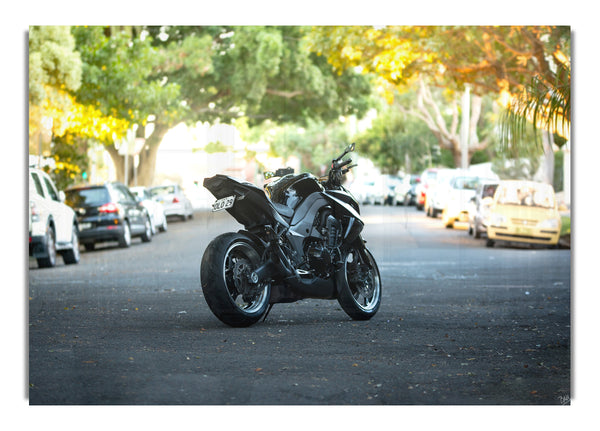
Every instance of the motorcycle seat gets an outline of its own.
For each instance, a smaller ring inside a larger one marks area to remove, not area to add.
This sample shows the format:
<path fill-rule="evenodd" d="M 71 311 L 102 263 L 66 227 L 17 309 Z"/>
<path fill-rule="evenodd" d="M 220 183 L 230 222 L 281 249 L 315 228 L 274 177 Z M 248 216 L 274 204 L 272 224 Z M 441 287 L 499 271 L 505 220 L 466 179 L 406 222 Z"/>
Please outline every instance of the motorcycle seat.
<path fill-rule="evenodd" d="M 291 216 L 292 218 L 294 212 L 293 209 L 292 209 L 285 205 L 272 202 L 273 206 L 278 213 L 284 217 L 288 218 L 286 219 L 291 219 Z"/>

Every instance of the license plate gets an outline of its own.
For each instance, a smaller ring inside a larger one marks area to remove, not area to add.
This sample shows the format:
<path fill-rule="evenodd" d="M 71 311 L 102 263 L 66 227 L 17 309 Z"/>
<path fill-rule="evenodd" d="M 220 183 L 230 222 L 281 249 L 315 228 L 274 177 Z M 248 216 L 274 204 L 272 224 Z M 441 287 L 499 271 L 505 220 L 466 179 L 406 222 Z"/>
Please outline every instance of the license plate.
<path fill-rule="evenodd" d="M 223 198 L 216 201 L 212 206 L 212 210 L 214 211 L 218 211 L 233 207 L 233 205 L 235 200 L 235 196 L 229 196 L 224 198 Z"/>
<path fill-rule="evenodd" d="M 79 226 L 80 230 L 84 230 L 92 228 L 92 223 L 87 222 L 85 223 L 81 223 Z"/>

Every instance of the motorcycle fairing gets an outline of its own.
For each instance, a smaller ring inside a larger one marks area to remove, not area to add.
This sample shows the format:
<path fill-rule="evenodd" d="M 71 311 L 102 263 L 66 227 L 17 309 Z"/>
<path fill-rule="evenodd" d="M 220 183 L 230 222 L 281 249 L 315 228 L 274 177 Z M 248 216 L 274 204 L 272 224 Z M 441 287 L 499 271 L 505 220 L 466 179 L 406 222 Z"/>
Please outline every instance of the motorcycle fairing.
<path fill-rule="evenodd" d="M 347 241 L 352 241 L 356 239 L 364 227 L 364 222 L 361 220 L 360 215 L 349 202 L 345 202 L 339 198 L 344 194 L 327 191 L 329 192 L 322 193 L 332 205 L 334 209 L 334 214 L 337 219 L 341 221 L 345 229 L 343 238 Z"/>

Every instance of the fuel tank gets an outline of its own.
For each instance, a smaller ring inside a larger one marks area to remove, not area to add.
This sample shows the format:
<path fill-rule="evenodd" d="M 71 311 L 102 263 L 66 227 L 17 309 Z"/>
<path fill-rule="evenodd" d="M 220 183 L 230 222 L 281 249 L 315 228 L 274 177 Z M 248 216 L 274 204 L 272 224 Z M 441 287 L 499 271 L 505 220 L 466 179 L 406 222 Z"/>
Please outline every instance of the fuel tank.
<path fill-rule="evenodd" d="M 323 192 L 324 190 L 317 177 L 309 173 L 303 173 L 298 175 L 288 174 L 268 184 L 265 188 L 267 194 L 272 201 L 278 204 L 285 205 L 294 210 L 307 198 L 312 194 L 316 192 Z"/>

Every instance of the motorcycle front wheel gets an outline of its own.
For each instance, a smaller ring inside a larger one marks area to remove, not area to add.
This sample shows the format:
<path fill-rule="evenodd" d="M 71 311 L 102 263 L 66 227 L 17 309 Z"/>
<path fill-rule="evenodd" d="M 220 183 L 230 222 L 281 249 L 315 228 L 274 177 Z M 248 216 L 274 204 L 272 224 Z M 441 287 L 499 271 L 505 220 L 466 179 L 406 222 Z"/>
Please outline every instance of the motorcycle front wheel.
<path fill-rule="evenodd" d="M 204 296 L 209 307 L 215 316 L 225 324 L 235 327 L 247 327 L 259 321 L 266 311 L 269 304 L 271 286 L 270 283 L 253 283 L 253 273 L 260 265 L 260 254 L 255 244 L 245 235 L 238 233 L 226 233 L 215 238 L 208 246 L 203 256 L 201 264 L 201 283 Z"/>
<path fill-rule="evenodd" d="M 346 252 L 344 262 L 342 268 L 337 272 L 336 279 L 338 290 L 338 301 L 344 311 L 354 320 L 367 320 L 373 317 L 377 312 L 381 304 L 382 286 L 380 275 L 377 265 L 373 256 L 369 250 L 365 248 L 362 257 L 359 250 L 355 246 Z"/>

